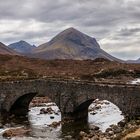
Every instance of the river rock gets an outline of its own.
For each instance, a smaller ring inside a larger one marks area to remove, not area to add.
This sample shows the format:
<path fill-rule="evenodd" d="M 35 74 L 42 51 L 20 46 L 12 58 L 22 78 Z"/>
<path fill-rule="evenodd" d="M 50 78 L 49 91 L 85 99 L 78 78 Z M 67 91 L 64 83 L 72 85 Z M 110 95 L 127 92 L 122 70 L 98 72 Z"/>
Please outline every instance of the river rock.
<path fill-rule="evenodd" d="M 48 125 L 50 127 L 57 128 L 60 124 L 62 122 L 53 122 L 52 124 Z"/>
<path fill-rule="evenodd" d="M 105 100 L 104 104 L 109 105 L 110 103 L 106 101 Z"/>
<path fill-rule="evenodd" d="M 54 110 L 50 107 L 46 109 L 44 108 L 40 109 L 40 114 L 53 114 L 54 112 Z"/>
<path fill-rule="evenodd" d="M 87 136 L 87 133 L 83 132 L 85 131 L 80 131 L 79 135 L 81 136 L 79 137 L 83 137 L 82 138 Z"/>
<path fill-rule="evenodd" d="M 29 133 L 30 131 L 31 130 L 21 127 L 23 128 L 14 128 L 6 130 L 3 134 L 3 137 L 11 137 L 9 138 L 13 137 L 18 136 L 23 136 Z"/>
<path fill-rule="evenodd" d="M 118 122 L 118 124 L 120 127 L 124 127 L 126 125 L 126 121 L 125 120 L 121 120 L 123 121 Z"/>
<path fill-rule="evenodd" d="M 110 131 L 112 131 L 112 128 L 108 127 L 110 128 L 107 128 L 105 132 L 108 133 Z"/>
<path fill-rule="evenodd" d="M 117 125 L 110 125 L 110 127 L 111 127 L 113 132 L 116 133 L 120 133 L 122 131 L 121 127 L 120 127 Z"/>
<path fill-rule="evenodd" d="M 55 115 L 59 115 L 59 113 L 57 112 L 54 113 Z"/>
<path fill-rule="evenodd" d="M 95 136 L 90 139 L 92 140 L 100 140 L 99 136 L 95 135 Z M 89 140 L 89 139 L 88 138 L 88 140 Z"/>
<path fill-rule="evenodd" d="M 99 105 L 97 106 L 95 106 L 95 110 L 97 110 L 101 109 L 101 106 Z"/>
<path fill-rule="evenodd" d="M 40 109 L 40 114 L 46 114 L 46 110 L 47 109 L 44 108 Z"/>
<path fill-rule="evenodd" d="M 66 140 L 72 140 L 72 136 L 70 135 L 64 137 L 65 139 Z"/>
<path fill-rule="evenodd" d="M 108 133 L 110 136 L 114 135 L 114 132 L 113 131 L 109 131 Z"/>
<path fill-rule="evenodd" d="M 50 119 L 54 119 L 54 116 L 50 116 Z"/>
<path fill-rule="evenodd" d="M 98 126 L 92 125 L 91 131 L 92 130 L 96 131 L 100 129 Z"/>
<path fill-rule="evenodd" d="M 3 128 L 3 126 L 1 122 L 0 124 L 0 128 Z"/>
<path fill-rule="evenodd" d="M 140 125 L 140 120 L 136 120 L 136 125 Z"/>
<path fill-rule="evenodd" d="M 93 115 L 98 114 L 96 112 L 92 112 L 89 114 Z"/>

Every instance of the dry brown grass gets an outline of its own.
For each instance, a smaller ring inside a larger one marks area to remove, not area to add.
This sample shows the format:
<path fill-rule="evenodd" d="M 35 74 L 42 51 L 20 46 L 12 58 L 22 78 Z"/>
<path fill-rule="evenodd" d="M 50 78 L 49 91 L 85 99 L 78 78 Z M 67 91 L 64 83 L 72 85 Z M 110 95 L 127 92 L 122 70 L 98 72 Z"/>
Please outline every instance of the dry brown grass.
<path fill-rule="evenodd" d="M 134 132 L 130 133 L 123 138 L 121 139 L 124 140 L 140 140 L 140 128 L 138 129 Z"/>
<path fill-rule="evenodd" d="M 76 60 L 45 60 L 29 58 L 21 56 L 0 55 L 0 80 L 4 79 L 8 80 L 12 79 L 28 79 L 42 77 L 70 78 L 75 79 L 91 80 L 100 79 L 104 79 L 102 78 L 108 79 L 112 78 L 117 79 L 122 79 L 124 80 L 130 78 L 136 77 L 140 77 L 140 64 L 124 64 L 116 62 L 112 62 L 104 59 L 88 60 L 82 60 L 84 61 Z"/>

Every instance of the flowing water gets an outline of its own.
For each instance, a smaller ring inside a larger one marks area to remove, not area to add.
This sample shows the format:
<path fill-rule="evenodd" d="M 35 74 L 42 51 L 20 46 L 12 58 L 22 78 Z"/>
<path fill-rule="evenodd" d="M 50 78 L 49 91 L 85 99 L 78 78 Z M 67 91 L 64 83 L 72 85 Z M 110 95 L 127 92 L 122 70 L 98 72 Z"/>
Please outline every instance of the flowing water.
<path fill-rule="evenodd" d="M 95 102 L 91 104 L 89 108 L 88 119 L 88 123 L 82 122 L 78 122 L 68 123 L 64 125 L 59 125 L 55 128 L 48 126 L 54 122 L 58 122 L 61 121 L 61 114 L 57 106 L 52 103 L 48 103 L 43 106 L 45 107 L 34 107 L 30 108 L 30 110 L 28 114 L 28 118 L 29 122 L 25 121 L 24 123 L 19 124 L 19 122 L 17 123 L 18 125 L 16 126 L 26 125 L 26 126 L 31 128 L 31 132 L 29 136 L 21 137 L 22 138 L 18 137 L 11 138 L 11 140 L 61 140 L 67 136 L 71 136 L 75 138 L 79 133 L 81 131 L 83 131 L 88 132 L 90 128 L 94 125 L 98 126 L 100 129 L 100 130 L 104 132 L 111 124 L 116 124 L 124 118 L 121 114 L 121 112 L 118 107 L 113 104 L 105 100 L 97 104 Z M 54 113 L 52 114 L 40 114 L 40 109 L 44 108 L 46 109 L 47 108 L 50 107 L 52 108 Z M 5 128 L 1 129 L 0 128 L 0 133 L 2 134 L 5 129 L 8 129 L 8 124 Z M 95 110 L 95 106 L 99 106 L 101 107 Z M 4 140 L 5 139 L 1 136 L 0 139 L 0 140 Z M 94 116 L 93 114 L 94 111 Z"/>

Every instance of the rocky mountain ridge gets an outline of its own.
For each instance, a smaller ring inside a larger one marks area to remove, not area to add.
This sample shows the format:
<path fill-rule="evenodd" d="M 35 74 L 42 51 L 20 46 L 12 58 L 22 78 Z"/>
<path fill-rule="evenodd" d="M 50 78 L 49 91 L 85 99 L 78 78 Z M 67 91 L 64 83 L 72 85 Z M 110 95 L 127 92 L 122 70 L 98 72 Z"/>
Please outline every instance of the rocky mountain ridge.
<path fill-rule="evenodd" d="M 25 41 L 21 40 L 21 41 L 13 43 L 7 46 L 10 48 L 16 51 L 17 52 L 24 54 L 27 54 L 32 52 L 32 51 L 36 46 L 35 45 L 31 45 Z"/>
<path fill-rule="evenodd" d="M 46 59 L 73 59 L 77 60 L 90 59 L 102 58 L 106 58 L 110 60 L 115 60 L 117 61 L 118 59 L 105 52 L 105 51 L 101 49 L 99 44 L 97 43 L 96 39 L 89 36 L 81 32 L 76 29 L 72 28 L 68 28 L 57 35 L 52 39 L 48 42 L 41 45 L 34 49 L 33 48 L 32 56 L 34 57 Z"/>
<path fill-rule="evenodd" d="M 1 42 L 0 43 L 0 54 L 6 55 L 4 54 L 8 55 L 6 54 L 11 55 L 19 55 L 17 52 L 12 49 L 8 47 L 4 44 Z"/>

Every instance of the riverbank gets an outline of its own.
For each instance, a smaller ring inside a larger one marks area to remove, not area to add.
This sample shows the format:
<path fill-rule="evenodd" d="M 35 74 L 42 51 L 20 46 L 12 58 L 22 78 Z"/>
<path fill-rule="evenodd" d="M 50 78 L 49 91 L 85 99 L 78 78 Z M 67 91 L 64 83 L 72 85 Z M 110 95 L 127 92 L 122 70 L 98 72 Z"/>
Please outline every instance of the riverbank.
<path fill-rule="evenodd" d="M 86 133 L 82 131 L 79 134 L 79 140 L 139 140 L 140 136 L 140 120 L 132 120 L 128 122 L 126 120 L 122 120 L 124 121 L 120 121 L 117 125 L 111 125 L 108 129 L 107 128 L 105 132 L 100 131 L 98 127 L 95 126 L 95 129 L 92 129 L 88 132 L 90 133 Z"/>

